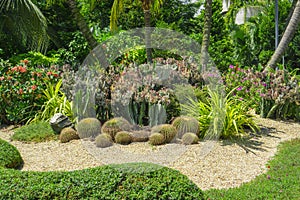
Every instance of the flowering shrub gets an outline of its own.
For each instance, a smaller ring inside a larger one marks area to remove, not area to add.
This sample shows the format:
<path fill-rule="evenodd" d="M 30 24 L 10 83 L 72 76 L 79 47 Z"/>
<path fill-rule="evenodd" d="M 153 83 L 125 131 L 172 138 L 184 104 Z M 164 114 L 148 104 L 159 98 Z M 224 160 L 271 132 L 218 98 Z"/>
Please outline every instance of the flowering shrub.
<path fill-rule="evenodd" d="M 59 74 L 57 70 L 53 67 L 48 70 L 44 68 L 35 68 L 29 65 L 29 60 L 22 60 L 18 65 L 11 67 L 10 65 L 6 65 L 6 67 L 1 69 L 0 74 L 0 114 L 0 123 L 4 123 L 8 124 L 13 123 L 21 123 L 34 116 L 35 112 L 43 105 L 44 101 L 42 97 L 42 92 L 45 87 L 44 82 L 46 80 L 56 82 L 59 78 Z"/>
<path fill-rule="evenodd" d="M 237 66 L 230 65 L 227 73 L 224 78 L 226 85 L 226 90 L 229 91 L 235 88 L 237 88 L 233 94 L 242 100 L 244 99 L 248 102 L 250 107 L 254 108 L 256 112 L 261 114 L 262 117 L 278 118 L 285 119 L 290 118 L 300 120 L 299 112 L 300 98 L 299 78 L 284 70 L 279 70 L 268 72 L 264 72 L 256 71 L 253 69 L 242 69 Z"/>

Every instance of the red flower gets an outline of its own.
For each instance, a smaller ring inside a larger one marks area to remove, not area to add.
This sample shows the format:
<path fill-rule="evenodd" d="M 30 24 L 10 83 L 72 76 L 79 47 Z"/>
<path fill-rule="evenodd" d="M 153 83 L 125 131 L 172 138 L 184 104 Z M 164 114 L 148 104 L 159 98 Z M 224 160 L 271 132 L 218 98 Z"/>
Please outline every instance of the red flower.
<path fill-rule="evenodd" d="M 36 79 L 32 78 L 30 79 L 33 81 Z"/>
<path fill-rule="evenodd" d="M 18 92 L 20 95 L 23 94 L 23 89 L 21 87 Z"/>
<path fill-rule="evenodd" d="M 10 76 L 8 76 L 7 79 L 10 80 L 13 78 Z"/>
<path fill-rule="evenodd" d="M 22 62 L 26 65 L 30 62 L 26 59 L 20 61 Z"/>
<path fill-rule="evenodd" d="M 4 80 L 5 79 L 3 75 L 1 78 L 0 76 L 0 81 Z"/>
<path fill-rule="evenodd" d="M 37 88 L 37 86 L 36 85 L 32 85 L 31 88 L 32 90 L 36 90 Z"/>
<path fill-rule="evenodd" d="M 41 77 L 41 73 L 37 73 L 35 74 L 39 77 Z"/>
<path fill-rule="evenodd" d="M 18 71 L 18 67 L 15 67 L 11 68 L 11 70 L 12 72 L 17 71 Z"/>
<path fill-rule="evenodd" d="M 49 71 L 47 73 L 48 76 L 52 75 L 52 73 L 53 72 Z"/>
<path fill-rule="evenodd" d="M 24 67 L 20 66 L 18 68 L 19 72 L 24 73 L 28 70 Z"/>
<path fill-rule="evenodd" d="M 54 77 L 58 77 L 60 75 L 56 74 L 53 74 Z"/>

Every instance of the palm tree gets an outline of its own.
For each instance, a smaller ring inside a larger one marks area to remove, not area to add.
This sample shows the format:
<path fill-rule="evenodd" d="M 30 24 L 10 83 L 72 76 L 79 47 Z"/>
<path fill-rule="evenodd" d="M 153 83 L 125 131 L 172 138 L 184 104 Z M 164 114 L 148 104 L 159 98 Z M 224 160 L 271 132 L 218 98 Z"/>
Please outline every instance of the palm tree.
<path fill-rule="evenodd" d="M 45 18 L 41 12 L 34 3 L 30 0 L 0 0 L 0 19 L 1 17 L 0 26 L 0 31 L 1 31 L 7 34 L 12 34 L 23 43 L 27 45 L 34 50 L 41 51 L 46 50 L 48 43 L 49 39 L 47 33 L 47 24 Z"/>
<path fill-rule="evenodd" d="M 151 23 L 150 25 L 151 13 L 151 9 L 155 12 L 157 12 L 162 4 L 164 2 L 161 0 L 141 0 L 142 2 L 142 8 L 144 12 L 144 19 L 146 31 L 145 38 L 146 48 L 147 62 L 150 63 L 152 62 L 151 48 L 151 36 L 150 31 Z M 124 4 L 123 0 L 114 0 L 111 13 L 110 26 L 111 31 L 114 32 L 117 30 L 117 19 L 122 12 L 123 12 L 123 8 Z"/>
<path fill-rule="evenodd" d="M 201 50 L 201 62 L 202 70 L 205 70 L 207 66 L 209 57 L 208 56 L 208 51 L 210 39 L 210 35 L 212 18 L 212 0 L 206 0 L 205 3 L 205 16 L 204 23 L 203 34 Z"/>
<path fill-rule="evenodd" d="M 295 33 L 298 29 L 298 26 L 300 22 L 300 0 L 297 0 L 297 2 L 294 8 L 294 10 L 287 27 L 281 39 L 279 44 L 274 53 L 269 61 L 267 65 L 267 68 L 275 68 L 276 64 L 280 58 L 281 58 L 285 51 L 288 46 L 288 45 L 293 38 Z"/>
<path fill-rule="evenodd" d="M 84 18 L 80 12 L 79 8 L 77 6 L 76 0 L 46 0 L 46 2 L 50 5 L 58 4 L 61 5 L 62 3 L 66 3 L 69 7 L 73 15 L 80 30 L 83 35 L 83 37 L 87 40 L 88 44 L 91 49 L 95 48 L 98 44 L 98 43 L 94 37 L 87 24 Z M 88 0 L 89 4 L 90 2 L 91 7 L 95 7 L 94 6 L 96 0 Z"/>

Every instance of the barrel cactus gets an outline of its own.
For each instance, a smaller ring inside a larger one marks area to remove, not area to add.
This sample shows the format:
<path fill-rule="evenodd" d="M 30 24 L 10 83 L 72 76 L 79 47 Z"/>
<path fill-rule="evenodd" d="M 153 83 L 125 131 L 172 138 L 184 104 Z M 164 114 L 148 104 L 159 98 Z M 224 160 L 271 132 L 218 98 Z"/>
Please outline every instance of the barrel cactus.
<path fill-rule="evenodd" d="M 98 135 L 95 139 L 95 143 L 97 147 L 104 148 L 109 147 L 113 145 L 113 142 L 111 136 L 107 134 L 102 134 Z"/>
<path fill-rule="evenodd" d="M 195 133 L 187 132 L 189 133 L 185 133 L 182 137 L 182 143 L 186 145 L 194 144 L 198 143 L 199 139 L 197 135 Z"/>
<path fill-rule="evenodd" d="M 198 120 L 195 118 L 187 116 L 178 116 L 180 117 L 176 117 L 173 121 L 172 124 L 177 130 L 177 136 L 178 138 L 182 138 L 183 135 L 188 132 L 198 134 L 200 130 L 200 128 Z"/>
<path fill-rule="evenodd" d="M 149 138 L 149 144 L 154 145 L 159 145 L 164 144 L 165 140 L 164 136 L 160 133 L 152 133 Z"/>
<path fill-rule="evenodd" d="M 118 132 L 123 131 L 129 131 L 131 128 L 131 126 L 129 122 L 125 119 L 121 117 L 115 117 L 117 118 L 113 118 L 105 122 L 102 127 L 101 132 L 104 133 L 111 135 L 112 139 L 115 140 L 115 136 Z"/>
<path fill-rule="evenodd" d="M 68 142 L 72 140 L 79 139 L 79 137 L 77 133 L 73 128 L 69 127 L 65 128 L 63 128 L 59 136 L 60 141 L 63 143 L 64 143 Z"/>
<path fill-rule="evenodd" d="M 125 131 L 121 131 L 119 132 L 115 135 L 115 139 L 116 143 L 126 145 L 131 143 L 132 142 L 132 138 L 130 132 Z"/>
<path fill-rule="evenodd" d="M 174 138 L 177 132 L 176 128 L 172 125 L 168 124 L 163 124 L 156 126 L 152 127 L 151 132 L 154 133 L 160 133 L 164 136 L 165 142 L 166 143 L 167 143 L 171 142 Z"/>
<path fill-rule="evenodd" d="M 77 130 L 78 134 L 81 139 L 86 138 L 94 138 L 98 135 L 100 134 L 101 129 L 101 125 L 100 121 L 96 118 L 83 118 L 77 125 Z"/>

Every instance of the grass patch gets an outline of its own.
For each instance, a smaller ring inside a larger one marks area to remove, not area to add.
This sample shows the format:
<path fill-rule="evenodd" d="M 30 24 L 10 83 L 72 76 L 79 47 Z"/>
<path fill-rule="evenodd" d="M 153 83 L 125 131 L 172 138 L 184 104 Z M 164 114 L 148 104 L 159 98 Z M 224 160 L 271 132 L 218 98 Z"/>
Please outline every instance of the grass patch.
<path fill-rule="evenodd" d="M 14 133 L 12 137 L 13 140 L 21 141 L 26 142 L 43 142 L 55 139 L 57 139 L 57 136 L 52 129 L 49 123 L 44 121 L 38 121 L 21 127 L 14 130 Z"/>
<path fill-rule="evenodd" d="M 1 167 L 8 168 L 13 168 L 17 169 L 18 168 L 23 164 L 23 160 L 19 152 L 16 147 L 15 147 L 9 143 L 1 139 L 0 140 L 0 169 Z"/>
<path fill-rule="evenodd" d="M 0 199 L 175 199 L 195 199 L 199 200 L 203 199 L 203 193 L 197 186 L 184 175 L 177 171 L 169 168 L 147 163 L 131 163 L 133 164 L 111 165 L 69 172 L 23 172 L 15 170 L 5 169 L 0 169 Z"/>
<path fill-rule="evenodd" d="M 206 198 L 211 200 L 216 199 L 248 199 L 298 199 L 300 196 L 300 139 L 295 139 L 290 141 L 283 143 L 279 145 L 279 151 L 276 155 L 274 159 L 270 161 L 267 165 L 269 169 L 267 173 L 259 176 L 251 182 L 244 184 L 237 188 L 225 189 L 220 190 L 214 189 L 205 191 Z"/>

